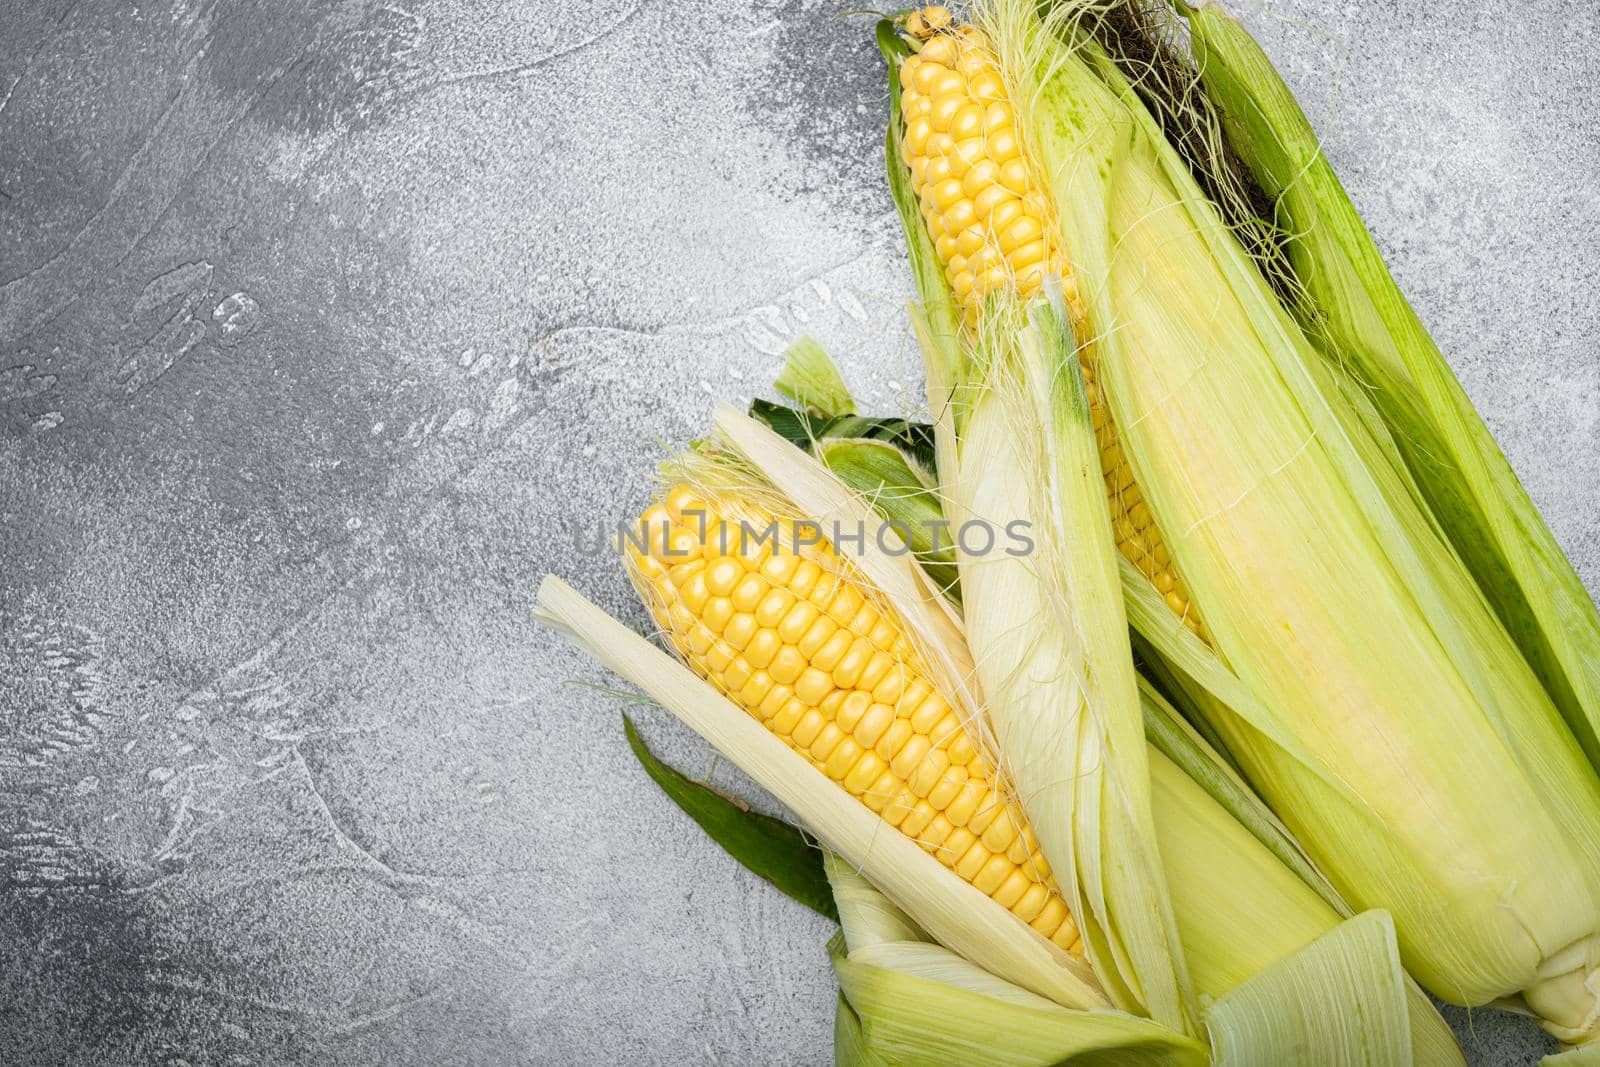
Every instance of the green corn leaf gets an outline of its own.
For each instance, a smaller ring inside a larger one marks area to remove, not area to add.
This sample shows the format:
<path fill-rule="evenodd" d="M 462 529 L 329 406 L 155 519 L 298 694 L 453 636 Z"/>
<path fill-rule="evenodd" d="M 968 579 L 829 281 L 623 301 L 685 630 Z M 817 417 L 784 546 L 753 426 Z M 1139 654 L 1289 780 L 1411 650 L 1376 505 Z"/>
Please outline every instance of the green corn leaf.
<path fill-rule="evenodd" d="M 958 604 L 960 600 L 953 536 L 945 527 L 942 510 L 928 474 L 897 446 L 881 440 L 831 438 L 818 441 L 812 448 L 818 459 L 854 490 L 864 495 L 887 523 L 891 524 L 906 542 L 930 578 Z"/>

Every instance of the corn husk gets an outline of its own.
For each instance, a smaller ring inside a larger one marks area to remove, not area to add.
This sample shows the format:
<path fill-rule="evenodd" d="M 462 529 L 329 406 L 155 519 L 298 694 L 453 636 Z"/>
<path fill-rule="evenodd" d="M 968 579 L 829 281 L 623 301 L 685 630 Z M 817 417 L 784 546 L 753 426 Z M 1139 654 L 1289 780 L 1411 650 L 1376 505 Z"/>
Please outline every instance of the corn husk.
<path fill-rule="evenodd" d="M 1103 490 L 1085 400 L 1061 321 L 1049 308 L 1035 307 L 1034 322 L 984 339 L 1003 351 L 979 352 L 970 366 L 983 382 L 962 386 L 968 402 L 947 491 L 954 522 L 1025 519 L 1039 547 L 1030 557 L 962 557 L 965 624 L 992 728 L 1022 802 L 1055 869 L 1076 871 L 1075 913 L 1103 985 L 1122 1006 L 1160 1018 L 1139 997 L 1152 973 L 1173 983 L 1185 1011 L 1194 1011 L 1193 989 L 1217 998 L 1282 965 L 1286 1000 L 1307 999 L 1294 984 L 1318 964 L 1286 962 L 1339 923 L 1334 906 L 1296 872 L 1262 842 L 1282 840 L 1263 827 L 1259 838 L 1219 805 L 1210 790 L 1237 797 L 1243 786 L 1215 761 L 1190 758 L 1194 778 L 1144 738 L 1173 720 L 1157 694 L 1135 682 L 1120 595 L 1121 575 L 1103 505 Z M 1396 1009 L 1405 1040 L 1390 1046 L 1381 1028 L 1347 1033 L 1348 1046 L 1321 1034 L 1312 1047 L 1328 1046 L 1327 1062 L 1379 1062 L 1392 1051 L 1398 1062 L 1412 1062 L 1412 1030 L 1417 1034 L 1416 1062 L 1460 1062 L 1454 1041 L 1420 990 L 1401 975 L 1391 930 L 1387 955 L 1366 937 L 1343 932 L 1310 958 L 1331 965 L 1321 1004 L 1339 1004 L 1380 987 L 1359 980 L 1374 975 L 1394 978 L 1397 995 L 1377 994 L 1378 1002 Z M 1330 1024 L 1324 1014 L 1289 1024 L 1289 1036 L 1261 1021 L 1281 1012 L 1260 980 L 1236 1002 L 1237 1012 L 1205 1020 L 1206 1027 L 1227 1027 L 1233 1041 L 1263 1042 L 1262 1050 Z M 1201 748 L 1192 737 L 1167 741 L 1174 753 L 1194 754 Z M 1092 841 L 1097 853 L 1087 862 L 1077 842 Z M 1247 820 L 1256 810 L 1240 801 L 1236 807 Z M 1195 1016 L 1179 1014 L 1180 1026 L 1195 1026 Z M 1146 881 L 1123 897 L 1134 878 Z"/>
<path fill-rule="evenodd" d="M 785 353 L 785 362 L 774 383 L 775 388 L 805 409 L 827 417 L 837 417 L 852 414 L 856 411 L 856 403 L 836 365 L 818 341 L 808 335 L 790 346 Z"/>
<path fill-rule="evenodd" d="M 1290 90 L 1243 26 L 1219 6 L 1184 7 L 1198 71 L 1230 144 L 1274 204 L 1289 239 L 1285 245 L 1304 298 L 1290 305 L 1329 358 L 1349 366 L 1381 413 L 1400 454 L 1445 533 L 1529 661 L 1593 764 L 1600 767 L 1600 613 L 1426 330 L 1401 293 Z"/>
<path fill-rule="evenodd" d="M 871 1049 L 863 1029 L 861 1020 L 841 991 L 837 1001 L 834 1031 L 834 1062 L 837 1067 L 887 1067 L 888 1061 Z"/>
<path fill-rule="evenodd" d="M 1110 59 L 1076 31 L 1070 15 L 1046 27 L 1025 3 L 990 4 L 986 28 L 999 47 L 1050 189 L 1098 353 L 1098 374 L 1136 477 L 1213 639 L 1208 649 L 1162 625 L 1140 632 L 1160 654 L 1190 660 L 1177 671 L 1210 697 L 1195 706 L 1348 900 L 1392 911 L 1407 964 L 1439 996 L 1478 1005 L 1522 991 L 1557 1033 L 1582 1038 L 1594 1023 L 1594 997 L 1584 987 L 1600 961 L 1600 786 L 1562 717 L 1432 517 L 1366 412 L 1347 398 Z"/>
<path fill-rule="evenodd" d="M 955 604 L 960 604 L 959 582 L 951 533 L 940 525 L 944 519 L 933 492 L 933 477 L 899 446 L 880 440 L 834 437 L 811 443 L 811 450 L 818 460 L 853 490 L 864 497 L 901 538 L 922 567 L 927 577 Z"/>
<path fill-rule="evenodd" d="M 1168 704 L 1151 684 L 1138 680 L 1153 794 L 1156 835 L 1164 865 L 1172 872 L 1171 890 L 1181 938 L 1196 991 L 1202 998 L 1216 998 L 1332 929 L 1349 910 L 1305 857 L 1291 837 L 1238 776 Z M 1407 1003 L 1417 1064 L 1460 1064 L 1460 1052 L 1447 1026 L 1415 983 L 1408 983 Z M 924 503 L 930 514 L 945 518 L 937 491 L 928 489 Z M 849 933 L 849 912 L 839 880 L 834 884 Z M 827 443 L 845 451 L 859 444 L 847 439 Z M 1175 621 L 1156 596 L 1162 621 Z M 889 516 L 880 499 L 872 501 L 881 515 Z M 1027 617 L 1012 604 L 1011 615 Z M 896 940 L 913 936 L 902 929 Z"/>
<path fill-rule="evenodd" d="M 1406 1065 L 1413 1061 L 1405 1008 L 1406 979 L 1400 964 L 1392 921 L 1386 912 L 1370 911 L 1358 915 L 1266 971 L 1244 982 L 1212 1006 L 1206 1018 L 1217 1063 L 1262 1064 L 1306 1062 L 1306 1050 L 1316 1049 L 1318 1062 Z M 1327 1014 L 1298 1010 L 1301 1004 L 1330 996 L 1342 1003 L 1350 1016 L 1338 1020 Z"/>
<path fill-rule="evenodd" d="M 996 309 L 965 386 L 966 410 L 953 470 L 943 472 L 956 524 L 994 529 L 1019 520 L 1028 523 L 1036 549 L 1027 555 L 958 550 L 968 639 L 1003 762 L 1052 867 L 1061 878 L 1096 972 L 1119 1007 L 1149 1015 L 1181 1033 L 1195 1029 L 1195 1008 L 1156 841 L 1142 719 L 1110 522 L 1102 504 L 1104 492 L 1088 403 L 1064 314 L 1041 301 L 1029 309 Z"/>
<path fill-rule="evenodd" d="M 830 945 L 830 957 L 842 988 L 840 1012 L 848 1021 L 836 1023 L 835 1059 L 839 1063 L 1046 1065 L 1071 1062 L 1080 1057 L 1137 1057 L 1137 1062 L 1199 1066 L 1210 1062 L 1206 1047 L 1146 1019 L 1111 1011 L 1070 1011 L 993 976 L 932 941 L 916 924 L 842 859 L 830 853 L 824 863 L 840 909 L 841 931 Z"/>
<path fill-rule="evenodd" d="M 1205 1046 L 1146 1019 L 1114 1011 L 1071 1011 L 1018 989 L 1028 1001 L 994 995 L 994 980 L 937 945 L 880 946 L 876 951 L 843 954 L 835 942 L 832 961 L 847 1002 L 859 1024 L 862 1043 L 884 1062 L 902 1064 L 1046 1065 L 1110 1057 L 1143 1064 L 1202 1065 L 1208 1062 Z M 988 989 L 983 992 L 953 983 L 963 976 Z"/>
<path fill-rule="evenodd" d="M 1600 1045 L 1589 1044 L 1540 1058 L 1540 1067 L 1600 1067 Z"/>

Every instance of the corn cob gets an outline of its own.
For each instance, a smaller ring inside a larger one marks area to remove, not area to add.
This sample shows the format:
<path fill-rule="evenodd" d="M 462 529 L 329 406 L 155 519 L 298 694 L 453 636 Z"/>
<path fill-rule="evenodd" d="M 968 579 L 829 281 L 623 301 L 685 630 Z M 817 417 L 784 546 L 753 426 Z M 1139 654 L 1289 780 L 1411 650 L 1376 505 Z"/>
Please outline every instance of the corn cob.
<path fill-rule="evenodd" d="M 890 611 L 879 606 L 829 544 L 755 536 L 779 527 L 771 514 L 752 501 L 710 500 L 680 483 L 641 516 L 642 545 L 630 543 L 628 557 L 636 585 L 662 631 L 696 671 L 834 781 L 966 881 L 1070 954 L 1083 954 L 1079 934 L 1029 826 L 957 713 L 930 683 L 920 658 Z"/>
<path fill-rule="evenodd" d="M 1071 272 L 1060 251 L 1053 208 L 1032 168 L 996 56 L 983 32 L 970 24 L 954 25 L 946 9 L 931 6 L 909 16 L 906 28 L 925 42 L 900 68 L 901 105 L 905 123 L 902 151 L 928 232 L 969 331 L 977 330 L 987 297 L 998 291 L 1012 291 L 1024 301 L 1038 295 L 1047 276 L 1061 279 L 1072 320 L 1081 325 L 1087 318 Z M 1110 509 L 1115 544 L 1120 553 L 1151 580 L 1177 616 L 1199 635 L 1205 631 L 1119 444 L 1117 428 L 1096 384 L 1095 346 L 1080 335 L 1079 355 Z"/>

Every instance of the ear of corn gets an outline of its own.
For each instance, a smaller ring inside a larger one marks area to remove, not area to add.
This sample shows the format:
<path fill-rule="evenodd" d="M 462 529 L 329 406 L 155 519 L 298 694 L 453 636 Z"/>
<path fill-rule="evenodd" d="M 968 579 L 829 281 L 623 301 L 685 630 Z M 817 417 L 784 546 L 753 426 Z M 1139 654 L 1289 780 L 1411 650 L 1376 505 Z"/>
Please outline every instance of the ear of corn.
<path fill-rule="evenodd" d="M 1243 977 L 1258 972 L 1336 924 L 1339 914 L 1298 881 L 1295 875 L 1171 761 L 1152 748 L 1149 755 L 1157 795 L 1183 808 L 1157 811 L 1155 835 L 1164 856 L 1171 854 L 1180 862 L 1171 875 L 1175 884 L 1184 887 L 1188 929 L 1209 931 L 1205 954 L 1196 991 L 1211 998 L 1225 993 Z M 847 525 L 857 520 L 848 505 L 862 503 L 797 450 L 787 445 L 768 450 L 766 432 L 725 407 L 716 419 L 725 440 L 739 442 L 743 458 L 762 474 L 767 485 L 784 484 L 780 502 L 770 488 L 756 496 L 767 504 L 799 510 L 788 486 L 795 485 L 817 511 L 836 516 Z M 1410 1007 L 1420 1063 L 1459 1064 L 1459 1053 L 1442 1020 L 1418 993 Z M 908 599 L 890 598 L 894 610 L 944 617 L 920 599 L 913 583 Z M 959 625 L 943 639 L 957 643 L 945 649 L 948 664 L 971 664 Z M 917 566 L 904 556 L 875 561 L 873 567 L 892 585 L 891 565 L 915 571 Z M 1169 717 L 1152 694 L 1146 694 L 1143 713 L 1151 719 Z M 1180 752 L 1187 742 L 1174 736 L 1166 746 Z M 850 544 L 852 562 L 867 562 L 853 551 L 865 546 Z M 939 628 L 925 621 L 920 630 L 931 633 Z M 743 758 L 729 752 L 744 767 Z"/>
<path fill-rule="evenodd" d="M 559 579 L 549 575 L 540 585 L 535 618 L 563 633 L 613 671 L 639 687 L 698 732 L 790 810 L 829 847 L 847 859 L 939 941 L 990 972 L 1062 1005 L 1084 1008 L 1107 1005 L 1089 969 L 1030 928 L 1013 913 L 957 875 L 904 834 L 887 832 L 882 818 L 818 770 L 812 762 L 682 664 L 606 614 Z"/>
<path fill-rule="evenodd" d="M 1240 23 L 1217 5 L 1181 9 L 1190 26 L 1197 67 L 1208 94 L 1221 113 L 1228 140 L 1275 203 L 1290 240 L 1287 249 L 1308 301 L 1294 307 L 1311 335 L 1354 369 L 1370 391 L 1435 516 L 1530 662 L 1594 765 L 1600 767 L 1600 613 L 1434 343 L 1396 285 L 1364 224 L 1351 204 L 1302 111 L 1264 53 Z"/>
<path fill-rule="evenodd" d="M 961 24 L 933 35 L 899 65 L 898 102 L 906 130 L 898 145 L 921 220 L 969 335 L 977 330 L 986 301 L 995 293 L 1009 294 L 1024 302 L 1039 294 L 1047 278 L 1060 282 L 1075 322 L 1083 322 L 1082 302 L 1072 274 L 1061 254 L 1056 210 L 1027 150 L 1030 135 L 1013 106 L 995 49 L 983 30 Z M 1178 616 L 1201 632 L 1199 617 L 1141 494 L 1096 380 L 1096 345 L 1087 342 L 1076 350 L 1088 396 L 1100 472 L 1117 549 L 1158 588 Z"/>
<path fill-rule="evenodd" d="M 1125 585 L 1129 617 L 1152 647 L 1206 694 L 1207 720 L 1348 899 L 1393 911 L 1407 965 L 1444 998 L 1474 1005 L 1521 992 L 1554 1032 L 1576 1041 L 1595 1026 L 1595 1000 L 1586 987 L 1600 962 L 1600 786 L 1562 718 L 1420 499 L 1426 480 L 1394 462 L 1394 447 L 1364 409 L 1346 397 L 1113 64 L 1073 21 L 1089 5 L 1067 4 L 1047 28 L 1021 0 L 994 0 L 979 21 L 1015 110 L 1016 143 L 1054 214 L 1061 256 L 1078 294 L 1097 388 L 1141 496 L 1205 624 L 1186 633 L 1148 612 L 1149 575 Z M 936 302 L 961 293 L 921 268 L 918 286 Z M 943 213 L 956 192 L 939 174 L 924 205 Z M 961 194 L 998 203 L 1015 193 L 962 185 Z M 964 398 L 933 374 L 958 408 Z M 905 145 L 915 139 L 906 113 Z"/>
<path fill-rule="evenodd" d="M 914 923 L 986 970 L 1056 1002 L 1079 1007 L 1106 1004 L 1092 976 L 990 898 L 969 885 L 903 835 L 888 831 L 881 817 L 797 751 L 749 713 L 552 577 L 540 588 L 538 616 L 564 632 L 697 730 L 795 813 L 807 827 L 892 896 L 898 906 L 881 912 L 916 916 Z M 1182 886 L 1219 885 L 1216 895 L 1188 893 L 1189 924 L 1215 930 L 1200 992 L 1216 997 L 1298 945 L 1295 936 L 1313 937 L 1337 923 L 1337 916 L 1169 760 L 1151 751 L 1152 769 L 1159 796 L 1178 797 L 1184 808 L 1156 821 L 1157 840 L 1180 862 L 1175 875 Z M 1446 1027 L 1425 1003 L 1413 1021 L 1420 1048 L 1436 1050 L 1423 1063 L 1457 1063 Z M 863 1016 L 842 1009 L 838 1029 L 847 1044 L 860 1034 Z M 718 419 L 760 447 L 761 437 L 726 409 Z M 781 471 L 796 457 L 801 465 L 812 462 L 787 444 L 788 456 L 768 455 L 767 466 Z M 823 475 L 807 492 L 827 510 L 841 510 L 821 488 L 829 483 Z M 862 910 L 845 895 L 835 894 L 848 930 Z M 893 982 L 892 972 L 880 967 L 867 977 Z M 881 1020 L 874 1025 L 879 1032 L 910 1023 Z M 703 655 L 689 647 L 702 671 L 713 673 Z M 765 506 L 778 502 L 770 490 L 755 496 Z M 956 663 L 967 658 L 960 648 L 947 657 Z M 1277 879 L 1256 877 L 1263 869 L 1276 872 Z M 749 486 L 749 475 L 741 473 L 736 481 Z M 1176 1032 L 1167 1037 L 1188 1049 Z M 834 482 L 834 494 L 850 495 Z M 1205 843 L 1191 850 L 1183 842 Z"/>
<path fill-rule="evenodd" d="M 645 514 L 641 525 L 650 547 L 631 556 L 636 583 L 659 626 L 693 668 L 821 772 L 960 877 L 1066 951 L 1082 953 L 1077 931 L 1029 826 L 957 711 L 940 693 L 891 609 L 878 603 L 825 539 L 806 546 L 785 527 L 784 518 L 752 500 L 725 497 L 681 483 Z M 772 544 L 759 536 L 770 529 L 779 531 Z"/>
<path fill-rule="evenodd" d="M 1149 755 L 1157 838 L 1165 866 L 1172 872 L 1171 890 L 1182 942 L 1197 992 L 1215 998 L 1317 938 L 1350 912 L 1277 821 L 1240 779 L 1171 708 L 1154 688 L 1141 679 L 1139 686 Z M 1420 988 L 1408 980 L 1406 999 L 1416 1063 L 1460 1064 L 1460 1053 L 1451 1034 Z M 1211 663 L 1216 660 L 1140 576 L 1150 596 L 1141 610 L 1174 629 Z M 931 516 L 945 518 L 937 493 L 928 490 L 924 500 Z M 850 910 L 841 896 L 840 909 L 848 933 L 851 927 Z M 1121 561 L 1126 587 L 1132 564 Z"/>

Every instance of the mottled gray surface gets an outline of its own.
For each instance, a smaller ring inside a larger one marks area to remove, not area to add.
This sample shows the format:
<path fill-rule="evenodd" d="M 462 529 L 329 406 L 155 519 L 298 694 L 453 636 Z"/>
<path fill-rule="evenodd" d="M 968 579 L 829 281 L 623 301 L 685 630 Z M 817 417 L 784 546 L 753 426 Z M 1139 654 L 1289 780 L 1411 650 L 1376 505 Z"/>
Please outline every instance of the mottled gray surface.
<path fill-rule="evenodd" d="M 884 88 L 867 18 L 839 16 L 850 2 L 530 4 L 522 0 L 0 0 L 0 1064 L 826 1062 L 833 995 L 821 922 L 743 874 L 658 797 L 625 750 L 612 701 L 566 682 L 605 677 L 527 617 L 537 576 L 554 569 L 627 618 L 640 616 L 615 565 L 571 553 L 577 525 L 638 507 L 661 443 L 701 430 L 714 396 L 764 393 L 783 344 L 809 329 L 839 353 L 858 392 L 879 410 L 914 407 L 920 382 L 900 317 L 909 289 L 878 155 Z M 1387 254 L 1591 587 L 1599 587 L 1600 303 L 1596 7 L 1541 0 L 1510 10 L 1381 0 L 1303 0 L 1254 14 Z M 1469 1045 L 1487 1063 L 1527 1063 L 1544 1047 L 1527 1023 L 1480 1011 Z M 646 711 L 644 729 L 672 759 L 736 789 L 745 785 L 675 724 Z"/>

